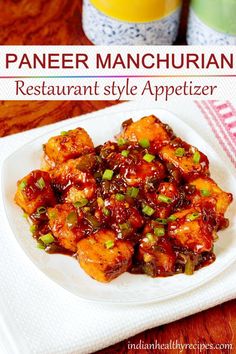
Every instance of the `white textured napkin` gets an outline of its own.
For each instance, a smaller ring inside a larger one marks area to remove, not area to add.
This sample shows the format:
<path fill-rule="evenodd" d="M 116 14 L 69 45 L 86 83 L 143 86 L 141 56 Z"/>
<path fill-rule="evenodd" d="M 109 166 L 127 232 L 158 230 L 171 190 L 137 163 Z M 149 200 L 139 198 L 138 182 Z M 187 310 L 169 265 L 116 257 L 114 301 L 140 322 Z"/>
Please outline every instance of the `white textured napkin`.
<path fill-rule="evenodd" d="M 226 271 L 213 280 L 193 291 L 167 301 L 156 304 L 136 306 L 120 306 L 89 303 L 81 300 L 47 279 L 27 258 L 15 240 L 5 218 L 2 204 L 0 210 L 0 319 L 0 352 L 12 354 L 18 353 L 23 354 L 61 354 L 86 354 L 108 346 L 150 328 L 170 322 L 216 305 L 236 297 L 236 263 L 231 267 L 231 271 Z M 140 103 L 126 103 L 104 110 L 108 113 L 133 109 L 154 108 L 165 108 L 175 113 L 182 119 L 188 123 L 210 143 L 220 155 L 230 163 L 234 174 L 235 170 L 227 155 L 221 148 L 199 108 L 193 101 L 182 106 L 174 102 L 170 104 Z M 48 126 L 1 139 L 0 144 L 0 163 L 11 153 L 22 145 L 52 128 Z M 54 124 L 55 128 L 62 127 L 74 120 L 73 119 Z M 98 114 L 104 114 L 103 110 Z"/>

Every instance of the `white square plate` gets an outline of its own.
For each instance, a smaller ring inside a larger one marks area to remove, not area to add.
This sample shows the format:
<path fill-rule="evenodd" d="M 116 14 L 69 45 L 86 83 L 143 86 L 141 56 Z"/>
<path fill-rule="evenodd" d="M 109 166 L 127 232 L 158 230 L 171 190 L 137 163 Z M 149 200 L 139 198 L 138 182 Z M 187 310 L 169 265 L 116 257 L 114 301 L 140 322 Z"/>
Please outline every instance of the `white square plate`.
<path fill-rule="evenodd" d="M 122 304 L 158 302 L 187 292 L 207 282 L 231 265 L 236 259 L 236 202 L 234 201 L 230 207 L 227 216 L 230 220 L 230 227 L 218 233 L 220 237 L 215 246 L 216 260 L 213 264 L 198 271 L 192 277 L 181 274 L 166 278 L 151 278 L 144 275 L 132 275 L 127 272 L 108 284 L 102 284 L 97 282 L 84 273 L 76 260 L 70 257 L 58 254 L 51 255 L 37 248 L 35 240 L 31 236 L 27 222 L 22 216 L 22 211 L 15 204 L 13 200 L 17 181 L 32 170 L 40 167 L 40 161 L 42 153 L 42 145 L 52 136 L 60 133 L 61 129 L 52 131 L 23 146 L 5 160 L 2 171 L 2 195 L 8 220 L 17 241 L 30 259 L 44 274 L 64 288 L 76 295 L 86 300 L 110 303 L 117 303 Z M 164 110 L 154 109 L 150 110 L 146 110 L 114 113 L 101 116 L 101 112 L 91 118 L 88 114 L 85 119 L 78 118 L 75 122 L 64 126 L 63 130 L 73 129 L 79 126 L 85 128 L 93 139 L 95 145 L 101 144 L 108 140 L 112 140 L 115 134 L 119 133 L 122 121 L 131 117 L 136 120 L 146 115 L 153 114 L 172 127 L 175 133 L 191 144 L 197 147 L 207 155 L 210 161 L 211 175 L 222 188 L 236 196 L 236 186 L 234 178 L 230 173 L 221 157 L 216 154 L 209 144 L 205 141 L 190 127 L 173 114 Z"/>

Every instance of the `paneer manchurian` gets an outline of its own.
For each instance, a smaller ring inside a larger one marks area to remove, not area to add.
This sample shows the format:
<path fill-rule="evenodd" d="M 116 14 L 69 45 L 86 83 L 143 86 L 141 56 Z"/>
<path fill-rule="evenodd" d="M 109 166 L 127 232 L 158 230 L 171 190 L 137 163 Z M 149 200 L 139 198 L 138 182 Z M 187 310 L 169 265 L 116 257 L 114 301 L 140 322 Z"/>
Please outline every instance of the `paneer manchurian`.
<path fill-rule="evenodd" d="M 28 216 L 31 224 L 31 232 L 36 239 L 38 247 L 50 253 L 59 252 L 75 256 L 86 273 L 99 282 L 108 282 L 126 271 L 137 274 L 143 273 L 153 277 L 164 277 L 180 273 L 192 274 L 196 270 L 213 262 L 215 258 L 213 250 L 218 231 L 228 227 L 228 221 L 224 215 L 232 199 L 232 195 L 221 190 L 210 177 L 208 158 L 196 148 L 176 137 L 170 127 L 154 116 L 147 116 L 134 123 L 131 118 L 122 124 L 122 131 L 116 138 L 116 142 L 109 141 L 95 148 L 90 137 L 84 129 L 80 128 L 65 132 L 58 136 L 52 138 L 43 146 L 44 154 L 43 169 L 33 171 L 18 182 L 15 200 Z"/>

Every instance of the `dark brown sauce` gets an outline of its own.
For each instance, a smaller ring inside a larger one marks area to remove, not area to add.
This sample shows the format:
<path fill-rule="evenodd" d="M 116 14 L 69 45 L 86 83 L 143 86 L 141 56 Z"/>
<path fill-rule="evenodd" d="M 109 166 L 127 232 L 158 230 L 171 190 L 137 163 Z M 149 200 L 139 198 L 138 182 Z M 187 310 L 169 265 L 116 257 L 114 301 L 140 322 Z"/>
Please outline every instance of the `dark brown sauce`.
<path fill-rule="evenodd" d="M 73 226 L 73 231 L 76 236 L 76 242 L 103 228 L 109 228 L 115 231 L 119 240 L 129 241 L 134 245 L 135 251 L 131 265 L 128 271 L 133 274 L 146 274 L 156 277 L 164 277 L 186 272 L 186 258 L 194 263 L 194 271 L 207 266 L 215 261 L 215 254 L 211 251 L 209 252 L 196 253 L 186 248 L 178 246 L 174 235 L 171 239 L 171 233 L 167 222 L 163 226 L 165 233 L 156 242 L 155 247 L 161 255 L 168 256 L 173 262 L 173 266 L 166 271 L 162 266 L 156 265 L 152 275 L 146 263 L 138 257 L 138 248 L 142 248 L 141 244 L 143 236 L 150 232 L 154 234 L 154 229 L 160 227 L 158 219 L 167 220 L 172 214 L 192 207 L 192 197 L 199 193 L 189 181 L 197 175 L 207 176 L 208 162 L 207 157 L 201 153 L 201 166 L 203 173 L 193 172 L 192 177 L 186 176 L 171 163 L 166 163 L 158 154 L 161 145 L 143 148 L 137 143 L 125 143 L 121 146 L 113 142 L 108 142 L 96 148 L 94 153 L 81 157 L 79 161 L 69 161 L 70 167 L 65 173 L 59 173 L 55 168 L 54 177 L 50 177 L 48 172 L 36 171 L 32 172 L 25 192 L 29 198 L 38 198 L 41 193 L 35 184 L 43 173 L 48 193 L 48 197 L 44 212 L 36 212 L 29 216 L 36 228 L 32 236 L 41 244 L 40 237 L 48 233 L 53 233 L 50 224 L 46 206 L 68 207 L 67 194 L 71 187 L 75 187 L 80 191 L 94 187 L 95 191 L 87 205 L 78 209 L 71 203 L 69 203 L 78 217 L 78 225 Z M 206 239 L 216 228 L 221 229 L 228 226 L 228 221 L 221 216 L 217 216 L 214 203 L 207 201 L 200 206 L 206 228 L 202 227 L 201 232 Z M 50 254 L 61 254 L 76 258 L 76 253 L 61 246 L 56 240 L 45 247 L 45 251 Z M 185 148 L 187 156 L 192 156 L 191 146 L 176 137 L 171 143 L 173 148 Z M 114 173 L 112 180 L 105 180 L 101 177 L 106 169 L 110 170 Z M 176 229 L 184 225 L 186 220 L 180 217 L 171 224 Z M 108 214 L 104 214 L 97 202 L 98 198 L 106 201 L 106 210 Z M 131 197 L 128 193 L 128 188 L 138 188 L 138 197 Z M 154 214 L 149 215 L 142 212 L 145 205 L 154 210 Z M 143 155 L 150 155 L 153 150 L 155 155 L 152 161 L 146 161 Z M 172 202 L 165 202 L 158 200 L 157 195 L 168 197 Z M 122 124 L 125 129 L 132 123 L 131 119 Z M 65 231 L 63 227 L 66 223 L 66 217 L 61 223 L 60 228 Z M 172 130 L 168 127 L 168 133 L 174 138 Z M 116 198 L 116 194 L 124 195 L 120 200 Z M 152 248 L 143 251 L 153 253 Z M 126 149 L 127 157 L 121 154 Z M 201 246 L 196 239 L 196 246 Z M 211 247 L 204 249 L 210 251 Z"/>
<path fill-rule="evenodd" d="M 62 247 L 56 243 L 51 243 L 53 244 L 48 245 L 45 249 L 46 252 L 50 254 L 61 254 L 73 257 L 76 257 L 76 254 Z"/>

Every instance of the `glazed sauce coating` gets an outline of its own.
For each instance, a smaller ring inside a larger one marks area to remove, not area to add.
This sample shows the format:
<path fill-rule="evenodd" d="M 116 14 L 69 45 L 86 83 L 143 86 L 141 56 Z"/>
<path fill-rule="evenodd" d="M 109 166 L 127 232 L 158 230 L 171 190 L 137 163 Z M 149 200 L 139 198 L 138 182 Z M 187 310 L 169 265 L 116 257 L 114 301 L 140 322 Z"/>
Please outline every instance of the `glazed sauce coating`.
<path fill-rule="evenodd" d="M 47 253 L 61 253 L 77 257 L 82 268 L 94 279 L 104 282 L 110 281 L 127 270 L 134 274 L 144 273 L 152 277 L 166 277 L 181 273 L 191 274 L 195 271 L 214 262 L 214 243 L 217 238 L 216 232 L 227 227 L 229 223 L 224 214 L 232 200 L 232 195 L 223 191 L 210 177 L 208 157 L 197 149 L 175 136 L 171 128 L 152 115 L 141 119 L 135 123 L 130 119 L 123 124 L 123 130 L 115 142 L 109 141 L 94 149 L 91 139 L 85 131 L 79 128 L 50 139 L 44 149 L 47 161 L 51 161 L 51 167 L 47 172 L 38 170 L 31 173 L 18 182 L 18 187 L 15 199 L 18 205 L 28 213 L 32 224 L 32 232 L 39 244 Z M 27 201 L 32 206 L 27 209 Z"/>

